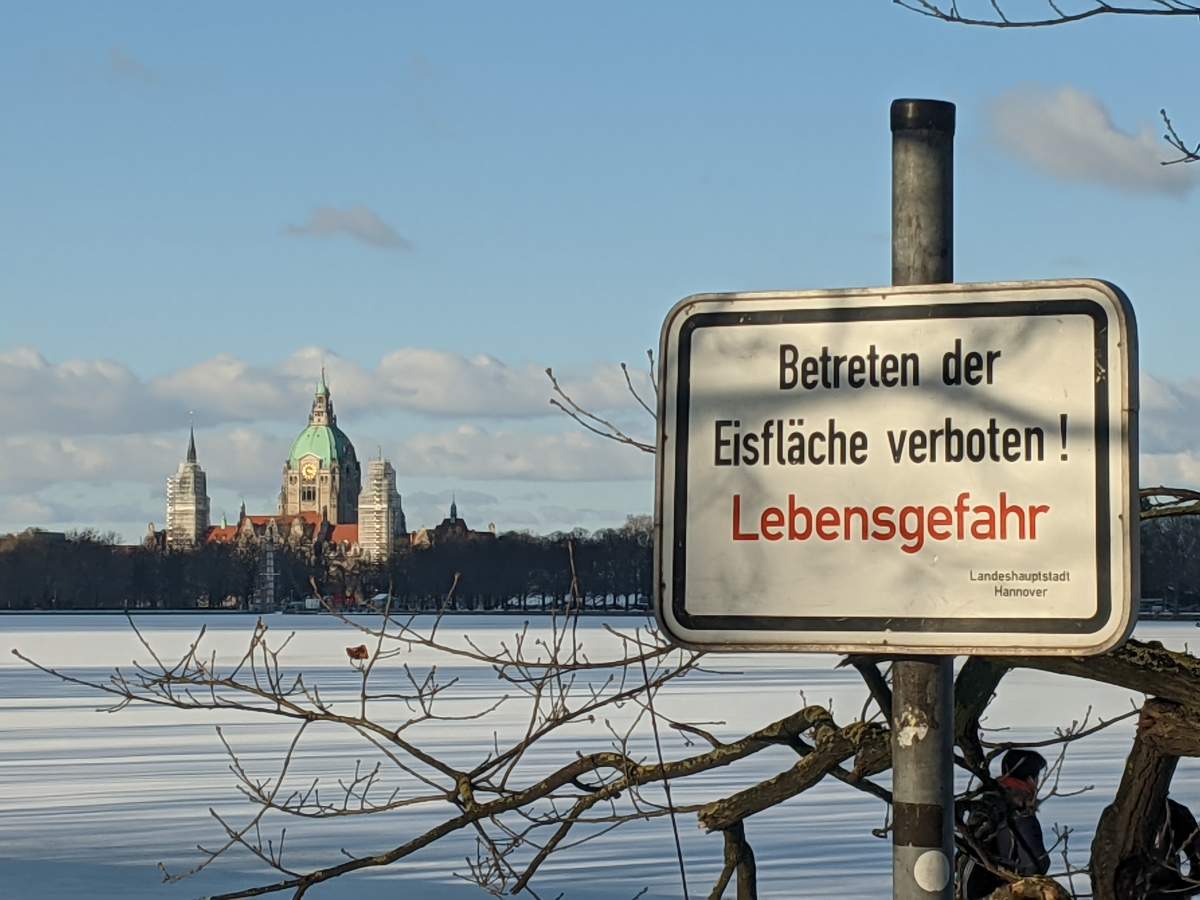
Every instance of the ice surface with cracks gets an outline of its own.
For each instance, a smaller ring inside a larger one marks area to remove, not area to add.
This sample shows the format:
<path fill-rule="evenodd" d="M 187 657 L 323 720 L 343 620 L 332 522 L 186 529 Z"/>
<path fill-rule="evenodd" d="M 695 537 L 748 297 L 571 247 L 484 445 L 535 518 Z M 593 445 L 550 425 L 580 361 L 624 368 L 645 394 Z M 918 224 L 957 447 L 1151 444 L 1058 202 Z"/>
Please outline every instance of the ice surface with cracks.
<path fill-rule="evenodd" d="M 31 670 L 6 653 L 0 665 L 0 898 L 192 898 L 257 883 L 267 872 L 246 854 L 225 857 L 194 878 L 163 885 L 155 863 L 181 870 L 197 863 L 196 843 L 216 844 L 222 836 L 207 807 L 242 817 L 247 813 L 213 729 L 218 724 L 249 766 L 265 774 L 277 766 L 293 729 L 241 715 L 130 706 L 115 716 L 95 711 L 99 697 Z M 803 795 L 747 820 L 746 829 L 758 860 L 761 897 L 883 896 L 890 881 L 890 842 L 870 836 L 883 823 L 883 804 L 830 778 Z M 862 708 L 866 691 L 853 668 L 835 669 L 832 656 L 738 655 L 707 661 L 730 675 L 697 674 L 662 689 L 656 700 L 662 711 L 684 720 L 724 721 L 711 729 L 723 738 L 736 737 L 810 703 L 833 703 L 835 716 L 848 721 Z M 533 883 L 540 896 L 594 899 L 618 897 L 673 898 L 680 894 L 669 822 L 658 820 L 631 824 L 549 859 Z M 1094 720 L 1127 712 L 1132 694 L 1099 684 L 1018 669 L 1006 677 L 983 725 L 1010 728 L 991 739 L 1042 739 L 1092 706 Z M 82 677 L 98 678 L 144 653 L 121 616 L 6 616 L 3 643 Z M 1071 845 L 1083 864 L 1094 824 L 1115 790 L 1132 737 L 1132 719 L 1071 745 L 1060 790 L 1096 785 L 1092 792 L 1053 799 L 1040 814 L 1049 839 L 1053 822 L 1074 826 Z M 474 840 L 465 832 L 390 867 L 320 884 L 307 896 L 372 898 L 407 893 L 436 900 L 485 896 L 453 875 L 474 852 Z M 286 824 L 290 858 L 310 863 L 337 860 L 341 846 L 360 851 L 388 848 L 437 821 L 434 811 L 407 810 L 384 816 Z M 360 683 L 343 649 L 352 642 L 344 626 L 327 616 L 270 616 L 272 631 L 297 631 L 288 651 L 291 662 L 333 694 L 355 697 Z M 143 616 L 138 625 L 158 648 L 181 654 L 201 624 L 207 624 L 211 646 L 228 658 L 243 650 L 253 617 Z M 791 766 L 795 755 L 782 747 L 674 785 L 675 804 L 701 803 L 733 792 Z M 364 751 L 339 733 L 306 734 L 297 762 L 301 774 L 346 775 Z M 679 819 L 690 882 L 710 886 L 721 866 L 721 839 L 704 835 L 686 814 Z M 486 666 L 428 656 L 412 663 L 438 663 L 441 675 L 460 678 L 461 703 L 489 702 L 505 690 Z M 451 760 L 473 758 L 485 737 L 476 722 L 431 722 L 422 739 Z M 583 749 L 600 749 L 609 737 L 597 722 L 536 746 L 531 764 L 551 768 Z M 450 619 L 442 626 L 486 645 L 509 637 L 521 621 L 513 617 L 472 616 Z M 1177 649 L 1200 638 L 1192 624 L 1149 622 L 1139 627 L 1137 635 Z M 1200 806 L 1200 776 L 1190 760 L 1183 760 L 1171 795 L 1194 809 Z M 610 640 L 599 619 L 587 618 L 579 628 L 593 656 Z M 499 708 L 488 727 L 523 727 L 518 710 Z M 681 754 L 679 735 L 664 733 L 664 752 Z M 632 628 L 634 619 L 619 619 L 616 628 Z"/>

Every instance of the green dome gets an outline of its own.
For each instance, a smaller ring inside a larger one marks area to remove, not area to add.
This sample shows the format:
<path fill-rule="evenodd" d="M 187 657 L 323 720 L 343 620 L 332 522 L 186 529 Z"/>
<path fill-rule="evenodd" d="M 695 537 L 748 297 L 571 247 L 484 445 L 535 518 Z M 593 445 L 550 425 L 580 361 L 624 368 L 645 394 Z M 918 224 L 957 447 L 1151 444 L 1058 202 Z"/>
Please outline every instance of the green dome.
<path fill-rule="evenodd" d="M 308 425 L 293 442 L 289 459 L 290 465 L 294 467 L 303 458 L 310 455 L 318 457 L 325 468 L 332 468 L 338 463 L 356 459 L 354 449 L 348 437 L 335 425 Z"/>

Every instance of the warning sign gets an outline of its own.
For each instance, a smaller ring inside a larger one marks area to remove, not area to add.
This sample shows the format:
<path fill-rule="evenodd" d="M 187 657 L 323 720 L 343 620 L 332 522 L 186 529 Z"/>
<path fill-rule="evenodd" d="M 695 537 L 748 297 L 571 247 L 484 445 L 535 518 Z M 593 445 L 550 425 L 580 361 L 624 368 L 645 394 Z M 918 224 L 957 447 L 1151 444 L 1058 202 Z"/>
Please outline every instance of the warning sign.
<path fill-rule="evenodd" d="M 662 328 L 656 517 L 659 521 L 657 610 L 663 630 L 680 643 L 707 647 L 934 653 L 1095 653 L 1121 642 L 1131 626 L 1137 588 L 1136 515 L 1136 337 L 1132 310 L 1120 290 L 1097 280 L 944 286 L 788 294 L 698 295 L 676 305 Z"/>

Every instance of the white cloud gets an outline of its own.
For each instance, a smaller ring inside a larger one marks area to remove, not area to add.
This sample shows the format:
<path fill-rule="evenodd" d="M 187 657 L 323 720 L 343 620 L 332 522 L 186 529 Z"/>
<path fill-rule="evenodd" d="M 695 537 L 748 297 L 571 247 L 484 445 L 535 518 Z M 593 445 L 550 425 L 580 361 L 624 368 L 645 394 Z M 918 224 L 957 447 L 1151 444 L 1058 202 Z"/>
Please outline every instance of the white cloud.
<path fill-rule="evenodd" d="M 503 512 L 502 520 L 504 524 L 503 526 L 505 530 L 519 530 L 524 528 L 537 526 L 541 524 L 537 515 L 532 511 L 520 509 L 508 509 Z"/>
<path fill-rule="evenodd" d="M 452 502 L 456 502 L 459 514 L 474 529 L 483 529 L 489 523 L 498 518 L 505 522 L 512 522 L 507 508 L 502 507 L 500 499 L 493 494 L 471 489 L 450 489 L 434 492 L 420 490 L 407 492 L 404 488 L 405 475 L 408 474 L 403 461 L 399 461 L 401 470 L 398 474 L 400 492 L 409 530 L 436 525 L 447 516 Z"/>
<path fill-rule="evenodd" d="M 478 415 L 485 410 L 495 416 L 518 417 L 549 413 L 550 384 L 543 368 L 537 366 L 511 367 L 489 355 L 468 356 L 406 347 L 383 358 L 375 372 L 372 389 L 397 408 L 443 415 Z M 565 389 L 585 408 L 598 409 L 632 408 L 633 402 L 618 366 L 595 367 L 587 376 L 566 376 L 562 380 Z M 640 376 L 635 382 L 645 396 L 650 389 L 646 379 Z M 350 400 L 356 400 L 351 384 Z"/>
<path fill-rule="evenodd" d="M 453 427 L 425 428 L 414 433 L 363 435 L 351 420 L 345 423 L 365 459 L 379 441 L 395 466 L 412 527 L 434 524 L 443 517 L 452 493 L 472 525 L 567 527 L 617 521 L 629 510 L 610 510 L 617 482 L 644 483 L 653 480 L 652 456 L 593 436 L 563 418 L 552 432 L 540 420 L 531 428 L 517 418 L 490 428 L 461 420 Z M 163 484 L 184 455 L 186 433 L 177 422 L 168 432 L 67 434 L 36 430 L 26 421 L 24 431 L 11 427 L 0 439 L 0 531 L 47 523 L 136 522 L 128 536 L 140 534 L 145 516 L 161 522 Z M 1143 374 L 1141 381 L 1141 484 L 1200 487 L 1200 379 L 1170 379 Z M 200 460 L 207 472 L 215 510 L 235 511 L 239 494 L 246 496 L 256 509 L 272 503 L 293 429 L 254 422 L 200 428 L 196 434 Z M 103 396 L 113 390 L 151 403 L 166 390 L 159 381 L 145 386 L 117 364 L 77 362 L 53 366 L 34 353 L 22 351 L 0 357 L 48 378 L 54 390 L 37 394 L 34 401 L 55 404 L 55 393 L 79 392 L 63 409 L 76 409 L 76 401 L 89 395 L 75 380 L 97 382 L 90 393 L 99 408 L 127 415 L 132 402 Z M 312 393 L 312 378 L 293 376 L 280 369 L 258 369 L 223 358 L 217 362 L 259 384 L 235 410 L 250 417 L 258 408 Z M 378 389 L 378 372 L 350 367 L 348 383 L 361 378 L 362 404 Z M 580 391 L 601 399 L 609 395 L 610 377 L 579 381 Z M 484 481 L 492 492 L 496 482 L 520 482 L 501 497 L 478 489 Z M 497 390 L 519 389 L 522 382 L 507 368 Z M 29 382 L 20 392 L 6 391 L 0 398 L 35 389 Z M 296 410 L 289 407 L 287 417 L 295 426 Z M 477 387 L 485 401 L 498 398 Z"/>
<path fill-rule="evenodd" d="M 547 524 L 564 527 L 568 529 L 594 523 L 620 521 L 627 513 L 621 510 L 611 509 L 598 509 L 586 507 L 569 507 L 561 505 L 542 506 L 538 511 L 541 521 Z"/>
<path fill-rule="evenodd" d="M 62 513 L 57 506 L 33 494 L 0 497 L 0 522 L 20 522 L 26 527 L 36 527 L 57 521 Z M 0 533 L 8 533 L 4 528 L 0 526 Z"/>
<path fill-rule="evenodd" d="M 1142 453 L 1140 461 L 1140 481 L 1142 487 L 1160 486 L 1194 488 L 1200 485 L 1200 451 L 1181 451 L 1174 453 Z"/>
<path fill-rule="evenodd" d="M 574 430 L 552 433 L 486 429 L 466 424 L 448 431 L 417 433 L 383 449 L 397 467 L 402 487 L 404 477 L 431 477 L 468 480 L 568 481 L 615 481 L 653 478 L 653 460 L 649 454 Z M 139 482 L 158 487 L 176 468 L 184 456 L 186 434 L 65 436 L 35 434 L 0 437 L 0 490 L 33 489 L 67 481 L 102 485 L 114 482 Z M 208 474 L 210 488 L 274 492 L 291 438 L 243 426 L 197 432 L 198 459 Z M 444 506 L 455 493 L 460 501 L 479 506 L 497 504 L 497 498 L 481 491 L 447 489 L 441 492 L 413 494 L 413 500 Z"/>
<path fill-rule="evenodd" d="M 172 410 L 172 405 L 159 397 L 126 366 L 106 360 L 71 360 L 53 365 L 34 349 L 17 348 L 0 354 L 0 381 L 6 388 L 0 395 L 0 415 L 5 421 L 9 432 L 47 431 L 72 433 L 119 432 L 154 430 Z"/>
<path fill-rule="evenodd" d="M 174 412 L 176 423 L 182 421 L 179 416 L 193 409 L 202 423 L 245 422 L 261 419 L 296 418 L 311 400 L 319 363 L 309 369 L 306 379 L 283 370 L 256 367 L 229 355 L 223 354 L 211 359 L 153 380 L 145 386 L 151 395 L 169 404 Z"/>
<path fill-rule="evenodd" d="M 312 210 L 307 221 L 300 225 L 290 225 L 285 228 L 285 233 L 292 236 L 307 236 L 323 238 L 344 235 L 362 243 L 378 248 L 392 250 L 412 250 L 412 245 L 376 213 L 362 205 L 342 209 L 331 207 L 318 207 Z"/>
<path fill-rule="evenodd" d="M 1130 191 L 1181 194 L 1191 189 L 1200 177 L 1200 170 L 1184 166 L 1165 166 L 1161 164 L 1170 151 L 1155 128 L 1145 124 L 1135 135 L 1117 127 L 1105 106 L 1097 99 L 1069 85 L 1055 89 L 1027 86 L 1010 91 L 992 101 L 988 113 L 994 138 L 1009 152 L 1048 175 L 1065 180 L 1100 184 Z"/>
<path fill-rule="evenodd" d="M 410 528 L 435 524 L 444 517 L 451 497 L 456 495 L 460 510 L 476 528 L 494 520 L 505 528 L 542 521 L 520 505 L 462 485 L 463 481 L 584 482 L 648 481 L 654 476 L 651 456 L 577 431 L 547 434 L 513 430 L 490 431 L 467 424 L 447 431 L 415 434 L 384 449 L 396 468 Z M 162 523 L 165 505 L 162 486 L 184 455 L 185 443 L 180 434 L 70 436 L 41 434 L 9 435 L 0 438 L 0 533 L 35 525 L 59 527 L 118 527 L 129 541 L 141 535 L 147 521 Z M 282 466 L 292 437 L 243 426 L 198 431 L 198 458 L 206 473 L 215 522 L 223 511 L 233 516 L 240 498 L 247 498 L 252 512 L 273 510 Z M 428 477 L 456 487 L 435 492 L 406 490 L 407 481 Z M 546 524 L 567 524 L 565 507 L 541 506 L 542 510 L 561 509 L 561 515 L 545 515 Z M 586 508 L 580 514 L 592 524 L 604 517 Z M 623 511 L 609 516 L 614 522 L 623 517 Z"/>
<path fill-rule="evenodd" d="M 119 482 L 161 486 L 184 457 L 186 435 L 98 435 L 75 437 L 41 434 L 26 434 L 0 437 L 0 490 L 13 494 L 32 492 L 48 486 L 72 482 L 99 486 Z M 247 428 L 239 427 L 211 432 L 200 432 L 196 437 L 202 465 L 209 473 L 210 488 L 257 489 L 277 482 L 290 441 Z"/>
<path fill-rule="evenodd" d="M 207 472 L 215 516 L 235 510 L 242 495 L 257 509 L 272 508 L 287 447 L 306 417 L 321 365 L 325 363 L 339 417 L 365 460 L 381 445 L 394 463 L 415 526 L 441 520 L 452 491 L 477 525 L 493 519 L 503 527 L 541 521 L 525 503 L 558 504 L 558 484 L 650 480 L 653 466 L 649 456 L 588 435 L 547 403 L 552 389 L 540 366 L 508 364 L 490 355 L 467 356 L 419 348 L 397 349 L 371 367 L 313 348 L 301 349 L 277 365 L 259 366 L 226 354 L 147 380 L 111 359 L 51 362 L 33 348 L 0 351 L 0 417 L 7 425 L 0 439 L 0 532 L 38 524 L 57 527 L 118 526 L 129 540 L 138 538 L 148 517 L 161 523 L 164 483 L 184 456 L 189 411 L 194 409 L 200 462 Z M 650 424 L 629 394 L 618 366 L 561 374 L 562 385 L 583 404 L 617 421 L 633 420 L 641 434 L 651 433 Z M 518 501 L 504 500 L 462 484 L 485 481 L 547 482 L 523 488 Z M 397 412 L 426 415 L 426 424 L 400 426 L 386 417 Z M 648 397 L 653 392 L 644 374 L 635 381 Z M 427 492 L 407 494 L 414 480 Z"/>
<path fill-rule="evenodd" d="M 1142 486 L 1165 485 L 1179 487 L 1200 487 L 1200 379 L 1169 380 L 1143 373 L 1140 382 L 1139 440 L 1140 446 L 1140 481 Z"/>
<path fill-rule="evenodd" d="M 446 509 L 452 501 L 477 507 L 496 507 L 500 502 L 499 498 L 491 494 L 474 490 L 447 490 L 438 492 L 418 491 L 404 493 L 404 500 L 406 504 L 411 503 L 424 506 L 434 506 L 440 509 Z"/>
<path fill-rule="evenodd" d="M 39 433 L 72 435 L 148 433 L 185 428 L 192 410 L 200 427 L 268 421 L 295 422 L 305 416 L 323 361 L 327 366 L 336 409 L 341 414 L 411 412 L 454 418 L 519 418 L 560 415 L 548 405 L 551 389 L 543 369 L 535 365 L 511 366 L 489 355 L 471 356 L 418 348 L 400 349 L 388 354 L 373 369 L 316 348 L 302 349 L 275 367 L 255 366 L 227 354 L 153 379 L 142 380 L 123 364 L 105 360 L 76 360 L 53 364 L 34 349 L 18 348 L 0 354 L 0 415 L 10 433 Z M 564 387 L 586 408 L 605 412 L 637 409 L 618 367 L 610 365 L 561 376 Z M 652 393 L 647 377 L 639 373 L 634 380 L 645 397 Z"/>
<path fill-rule="evenodd" d="M 452 431 L 412 435 L 392 450 L 392 458 L 408 475 L 488 480 L 553 481 L 611 481 L 653 479 L 653 456 L 576 430 L 542 435 L 523 431 L 491 431 L 472 425 L 463 425 Z"/>
<path fill-rule="evenodd" d="M 1140 382 L 1140 443 L 1143 454 L 1167 454 L 1200 450 L 1200 379 L 1170 380 L 1143 373 Z"/>

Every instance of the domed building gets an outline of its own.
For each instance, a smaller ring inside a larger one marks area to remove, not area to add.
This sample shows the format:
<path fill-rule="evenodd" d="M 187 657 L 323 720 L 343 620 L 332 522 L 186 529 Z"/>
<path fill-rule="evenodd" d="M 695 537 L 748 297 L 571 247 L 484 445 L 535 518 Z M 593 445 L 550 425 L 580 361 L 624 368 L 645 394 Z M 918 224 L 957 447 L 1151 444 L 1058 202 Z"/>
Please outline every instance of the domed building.
<path fill-rule="evenodd" d="M 361 469 L 353 445 L 347 435 L 338 426 L 323 368 L 314 399 L 308 425 L 293 442 L 289 456 L 284 465 L 280 502 L 280 514 L 287 516 L 314 512 L 334 525 L 358 522 L 358 504 L 361 491 Z"/>
<path fill-rule="evenodd" d="M 193 548 L 208 544 L 236 544 L 256 552 L 268 552 L 265 548 L 284 546 L 345 563 L 361 557 L 371 562 L 385 562 L 397 548 L 412 545 L 393 466 L 381 457 L 368 463 L 366 482 L 352 442 L 338 426 L 325 373 L 322 369 L 307 425 L 294 440 L 283 466 L 278 512 L 270 515 L 248 515 L 243 501 L 236 524 L 210 525 L 206 475 L 197 462 L 194 433 L 190 433 L 186 459 L 168 481 L 167 528 L 161 531 L 150 523 L 144 544 L 160 550 Z"/>

